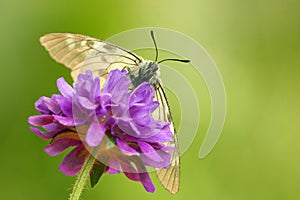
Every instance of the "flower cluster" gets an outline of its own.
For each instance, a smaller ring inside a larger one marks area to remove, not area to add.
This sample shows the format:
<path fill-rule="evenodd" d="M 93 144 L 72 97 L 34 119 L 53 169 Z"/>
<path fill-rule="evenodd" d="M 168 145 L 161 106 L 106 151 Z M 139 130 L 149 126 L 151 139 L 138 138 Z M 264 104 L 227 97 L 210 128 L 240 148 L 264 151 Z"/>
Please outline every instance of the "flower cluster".
<path fill-rule="evenodd" d="M 100 87 L 100 78 L 94 77 L 91 71 L 78 75 L 78 81 L 71 86 L 62 78 L 57 80 L 57 85 L 61 94 L 54 94 L 51 98 L 45 97 L 41 97 L 35 104 L 36 110 L 41 114 L 36 116 L 31 116 L 28 120 L 31 125 L 30 129 L 42 139 L 52 139 L 51 143 L 44 149 L 49 155 L 53 156 L 61 153 L 68 148 L 72 147 L 73 149 L 64 159 L 59 168 L 65 175 L 74 175 L 79 172 L 88 156 L 91 154 L 105 165 L 105 172 L 113 174 L 123 171 L 128 178 L 132 180 L 141 182 L 148 192 L 154 192 L 155 188 L 145 167 L 164 168 L 169 166 L 171 157 L 170 155 L 171 147 L 164 144 L 172 140 L 172 134 L 169 128 L 169 124 L 165 122 L 153 119 L 152 114 L 159 105 L 154 99 L 154 88 L 148 83 L 143 83 L 134 89 L 130 89 L 131 85 L 130 79 L 127 78 L 126 71 L 114 70 L 109 73 L 102 90 Z"/>

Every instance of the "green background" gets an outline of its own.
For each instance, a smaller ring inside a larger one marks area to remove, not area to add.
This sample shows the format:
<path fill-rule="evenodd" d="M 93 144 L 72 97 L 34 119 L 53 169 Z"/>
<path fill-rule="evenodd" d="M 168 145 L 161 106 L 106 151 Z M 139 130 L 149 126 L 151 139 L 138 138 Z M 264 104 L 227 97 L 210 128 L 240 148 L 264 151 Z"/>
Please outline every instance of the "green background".
<path fill-rule="evenodd" d="M 74 1 L 0 0 L 0 34 L 1 76 L 0 80 L 1 90 L 1 127 L 0 150 L 1 157 L 0 174 L 0 199 L 28 200 L 67 199 L 75 178 L 64 176 L 57 168 L 64 155 L 50 157 L 42 149 L 49 143 L 40 139 L 29 131 L 28 116 L 36 114 L 33 103 L 42 95 L 49 96 L 57 91 L 55 83 L 57 78 L 63 76 L 70 80 L 69 71 L 52 60 L 38 41 L 41 35 L 52 32 L 66 32 L 79 33 L 104 39 L 119 32 L 138 27 L 153 26 L 175 29 L 193 38 L 207 50 L 218 66 L 226 87 L 227 99 L 227 116 L 222 136 L 213 151 L 203 160 L 198 160 L 198 152 L 209 123 L 209 97 L 202 82 L 193 86 L 198 89 L 199 104 L 202 110 L 200 127 L 196 138 L 189 150 L 182 156 L 182 165 L 181 188 L 179 194 L 171 195 L 161 187 L 153 175 L 153 180 L 158 190 L 153 194 L 146 193 L 140 184 L 127 180 L 124 175 L 105 175 L 95 189 L 84 192 L 82 199 L 207 199 L 211 200 L 270 199 L 299 199 L 300 176 L 299 113 L 300 92 L 299 88 L 300 74 L 299 64 L 300 50 L 300 0 L 259 0 L 255 1 L 219 0 L 152 1 L 148 0 L 134 1 Z M 175 107 L 173 113 L 178 113 Z"/>

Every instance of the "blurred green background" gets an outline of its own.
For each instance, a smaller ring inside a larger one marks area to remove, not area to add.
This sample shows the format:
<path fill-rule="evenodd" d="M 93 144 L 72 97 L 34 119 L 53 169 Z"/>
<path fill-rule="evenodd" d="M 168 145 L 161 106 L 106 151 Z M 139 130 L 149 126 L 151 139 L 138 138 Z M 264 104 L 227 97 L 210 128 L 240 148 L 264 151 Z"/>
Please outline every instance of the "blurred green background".
<path fill-rule="evenodd" d="M 209 123 L 209 96 L 202 83 L 198 87 L 199 103 L 204 114 L 201 113 L 201 122 L 198 134 L 190 149 L 182 156 L 182 177 L 180 193 L 171 195 L 161 187 L 153 175 L 157 191 L 153 194 L 146 193 L 140 184 L 127 180 L 124 175 L 105 175 L 95 189 L 84 192 L 82 199 L 204 199 L 214 200 L 267 199 L 300 199 L 300 173 L 299 117 L 300 107 L 300 64 L 300 0 L 263 0 L 251 1 L 229 0 L 224 1 L 218 0 L 152 1 L 148 0 L 106 1 L 75 1 L 0 0 L 0 12 L 1 92 L 1 128 L 0 151 L 1 155 L 0 176 L 0 199 L 28 200 L 67 199 L 75 177 L 67 177 L 57 170 L 63 156 L 50 157 L 42 149 L 49 143 L 40 139 L 29 131 L 28 116 L 36 114 L 33 103 L 42 95 L 49 96 L 53 93 L 57 93 L 55 82 L 57 78 L 63 76 L 70 80 L 69 71 L 52 60 L 38 41 L 39 37 L 49 32 L 68 32 L 84 34 L 104 39 L 119 32 L 138 27 L 153 26 L 175 29 L 193 38 L 205 47 L 218 66 L 224 80 L 228 101 L 226 123 L 220 140 L 209 156 L 202 160 L 198 160 L 198 152 Z"/>

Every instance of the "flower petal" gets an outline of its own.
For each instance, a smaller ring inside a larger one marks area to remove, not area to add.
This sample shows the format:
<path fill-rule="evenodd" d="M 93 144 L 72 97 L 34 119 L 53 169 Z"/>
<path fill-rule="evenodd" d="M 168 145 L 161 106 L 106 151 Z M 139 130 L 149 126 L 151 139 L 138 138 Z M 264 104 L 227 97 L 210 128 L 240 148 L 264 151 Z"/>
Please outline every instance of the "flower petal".
<path fill-rule="evenodd" d="M 47 106 L 45 105 L 44 100 L 49 98 L 47 97 L 43 96 L 41 97 L 35 102 L 35 106 L 36 110 L 42 114 L 51 114 L 51 113 Z"/>
<path fill-rule="evenodd" d="M 146 190 L 147 191 L 152 193 L 155 192 L 155 188 L 156 189 L 148 173 L 149 172 L 142 172 L 144 173 L 139 173 L 140 179 L 141 182 Z"/>
<path fill-rule="evenodd" d="M 118 83 L 119 81 L 128 83 L 130 84 L 129 78 L 128 80 L 126 76 L 126 71 L 121 71 L 117 69 L 115 70 L 113 70 L 109 73 L 103 88 L 103 92 L 106 92 L 111 93 L 114 89 Z M 126 91 L 128 88 L 127 86 Z"/>
<path fill-rule="evenodd" d="M 96 99 L 100 94 L 100 81 L 99 77 L 95 77 L 94 82 L 93 84 L 90 92 L 89 99 Z"/>
<path fill-rule="evenodd" d="M 171 130 L 170 132 L 169 124 L 167 124 L 161 129 L 159 130 L 161 131 L 156 134 L 152 136 L 147 138 L 142 138 L 145 140 L 143 141 L 152 142 L 168 142 L 172 141 L 172 137 L 173 137 Z"/>
<path fill-rule="evenodd" d="M 71 146 L 75 146 L 80 144 L 81 142 L 81 141 L 74 139 L 58 139 L 60 140 L 56 140 L 50 144 L 46 146 L 44 150 L 47 151 L 45 152 L 51 156 L 55 156 L 61 153 Z"/>
<path fill-rule="evenodd" d="M 59 132 L 64 129 L 66 128 L 62 125 L 57 123 L 52 123 L 50 124 L 49 124 L 42 126 L 43 128 L 49 131 L 54 131 Z"/>
<path fill-rule="evenodd" d="M 154 148 L 149 144 L 145 142 L 140 142 L 142 141 L 138 142 L 138 144 L 141 150 L 145 155 L 146 156 L 153 160 L 157 162 L 162 162 L 163 160 Z"/>
<path fill-rule="evenodd" d="M 57 115 L 55 115 L 53 116 L 55 120 L 56 120 L 61 124 L 65 126 L 76 126 L 77 124 L 73 118 L 69 117 L 65 117 Z"/>
<path fill-rule="evenodd" d="M 78 77 L 78 81 L 74 84 L 74 88 L 77 96 L 81 96 L 89 99 L 90 100 L 95 100 L 100 94 L 100 81 L 99 77 L 95 77 L 94 79 L 92 72 L 89 70 L 87 70 L 85 74 L 80 74 Z"/>
<path fill-rule="evenodd" d="M 163 150 L 157 150 L 157 152 L 162 159 L 161 163 L 154 160 L 151 158 L 150 158 L 144 154 L 141 154 L 141 158 L 144 164 L 148 166 L 151 166 L 155 168 L 165 168 L 169 166 L 170 164 L 171 157 L 170 153 L 168 153 Z"/>
<path fill-rule="evenodd" d="M 128 88 L 131 83 L 129 79 L 127 78 L 126 73 L 128 73 L 124 70 L 123 72 L 117 69 L 110 71 L 103 88 L 102 92 L 106 93 L 110 93 L 112 96 L 112 103 L 119 104 L 121 100 L 122 101 L 126 100 L 126 99 L 128 92 Z"/>
<path fill-rule="evenodd" d="M 135 155 L 139 155 L 139 153 L 134 149 L 127 144 L 128 143 L 124 141 L 117 138 L 116 137 L 116 142 L 118 146 L 119 147 L 121 152 L 126 155 L 131 156 Z"/>
<path fill-rule="evenodd" d="M 109 113 L 109 109 L 111 106 L 111 101 L 110 103 L 111 95 L 107 93 L 102 93 L 97 99 L 96 101 L 98 105 L 98 107 L 96 109 L 96 115 L 101 116 L 105 115 Z"/>
<path fill-rule="evenodd" d="M 146 191 L 154 193 L 153 192 L 155 191 L 155 187 L 151 180 L 150 176 L 149 175 L 147 171 L 146 173 L 145 170 L 141 170 L 139 166 L 137 165 L 139 171 L 138 171 L 130 164 L 121 163 L 121 166 L 123 171 L 127 178 L 131 179 L 129 180 L 137 181 L 141 182 L 146 190 Z M 138 172 L 140 171 L 144 171 L 145 172 Z"/>
<path fill-rule="evenodd" d="M 154 112 L 159 105 L 159 102 L 155 101 L 152 102 L 152 103 L 147 106 L 149 106 L 149 110 L 151 113 Z"/>
<path fill-rule="evenodd" d="M 43 132 L 39 129 L 34 127 L 30 127 L 31 132 L 32 131 L 38 136 L 43 139 L 48 140 L 46 139 L 51 139 L 53 137 L 57 134 L 57 131 Z"/>
<path fill-rule="evenodd" d="M 145 132 L 141 133 L 138 128 L 137 128 L 135 123 L 133 123 L 132 119 L 129 118 L 125 116 L 122 116 L 124 117 L 118 119 L 117 124 L 120 129 L 127 134 L 134 137 L 146 137 L 144 136 Z M 147 128 L 149 127 L 144 127 Z"/>
<path fill-rule="evenodd" d="M 55 114 L 59 114 L 61 111 L 60 107 L 57 101 L 56 102 L 54 98 L 45 98 L 44 101 L 44 103 L 51 112 Z M 53 96 L 57 96 L 56 95 L 53 95 Z M 57 95 L 58 96 L 59 96 L 61 95 Z"/>
<path fill-rule="evenodd" d="M 72 117 L 72 101 L 66 97 L 59 95 L 54 96 L 56 97 L 52 97 L 57 101 L 59 105 L 61 110 L 65 116 L 70 117 Z"/>
<path fill-rule="evenodd" d="M 28 121 L 31 125 L 36 126 L 42 126 L 52 123 L 54 118 L 53 117 L 52 115 L 39 115 L 37 116 L 30 116 L 28 119 Z"/>
<path fill-rule="evenodd" d="M 86 142 L 87 142 L 89 146 L 95 147 L 95 146 L 99 145 L 102 140 L 105 133 L 105 126 L 101 124 L 96 123 L 92 123 L 89 128 L 86 135 Z"/>
<path fill-rule="evenodd" d="M 64 159 L 59 167 L 59 170 L 63 172 L 66 175 L 73 176 L 77 174 L 79 172 L 83 165 L 88 155 L 88 151 L 85 149 L 83 145 L 79 145 L 79 146 L 72 150 Z"/>
<path fill-rule="evenodd" d="M 116 174 L 120 173 L 120 162 L 116 159 L 113 157 L 109 160 L 108 165 L 109 168 L 107 172 L 110 174 Z"/>
<path fill-rule="evenodd" d="M 85 108 L 91 110 L 95 109 L 96 108 L 95 104 L 91 102 L 88 98 L 79 96 L 80 97 L 77 97 L 79 101 L 80 105 L 81 105 Z"/>
<path fill-rule="evenodd" d="M 130 117 L 132 117 L 132 118 L 137 125 L 142 126 L 146 126 L 152 123 L 153 122 L 153 118 L 150 113 L 150 109 L 146 106 L 145 105 L 143 106 L 134 106 L 130 107 L 129 114 L 130 112 Z"/>
<path fill-rule="evenodd" d="M 154 93 L 154 89 L 152 85 L 147 82 L 145 82 L 141 84 L 136 88 L 133 91 L 130 95 L 129 98 L 130 105 L 143 105 L 147 104 L 147 105 L 153 101 Z"/>
<path fill-rule="evenodd" d="M 122 171 L 123 171 L 127 178 L 129 178 L 131 180 L 136 181 L 140 181 L 140 177 L 137 171 L 130 163 L 126 164 L 123 162 L 119 163 L 121 164 Z"/>
<path fill-rule="evenodd" d="M 66 82 L 64 78 L 59 78 L 57 81 L 57 86 L 59 90 L 62 95 L 69 98 L 70 100 L 73 97 L 74 91 L 72 87 Z"/>

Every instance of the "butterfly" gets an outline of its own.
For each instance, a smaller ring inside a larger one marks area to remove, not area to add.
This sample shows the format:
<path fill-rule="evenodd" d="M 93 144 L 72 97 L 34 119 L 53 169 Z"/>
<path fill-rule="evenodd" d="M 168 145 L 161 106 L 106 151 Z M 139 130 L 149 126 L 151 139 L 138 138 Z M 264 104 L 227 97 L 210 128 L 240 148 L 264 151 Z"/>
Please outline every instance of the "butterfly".
<path fill-rule="evenodd" d="M 170 107 L 160 79 L 159 78 L 159 68 L 158 64 L 165 61 L 172 61 L 189 62 L 189 60 L 173 59 L 164 59 L 158 62 L 158 51 L 153 31 L 150 31 L 151 35 L 156 51 L 156 56 L 155 61 L 149 61 L 145 60 L 134 53 L 121 47 L 102 40 L 78 34 L 64 33 L 52 33 L 44 35 L 40 38 L 40 42 L 46 49 L 53 59 L 71 69 L 71 75 L 74 81 L 76 81 L 78 75 L 87 70 L 91 70 L 95 76 L 99 76 L 101 78 L 106 78 L 109 72 L 114 69 L 127 69 L 129 77 L 134 87 L 145 81 L 153 85 L 155 89 L 155 98 L 159 103 L 157 110 L 153 116 L 156 119 L 171 123 L 170 124 L 170 129 L 173 135 L 173 138 L 169 145 L 175 146 L 172 154 L 170 166 L 167 168 L 156 169 L 156 174 L 163 187 L 173 194 L 177 193 L 179 189 L 180 177 L 180 165 L 178 141 L 174 124 L 172 118 Z"/>

